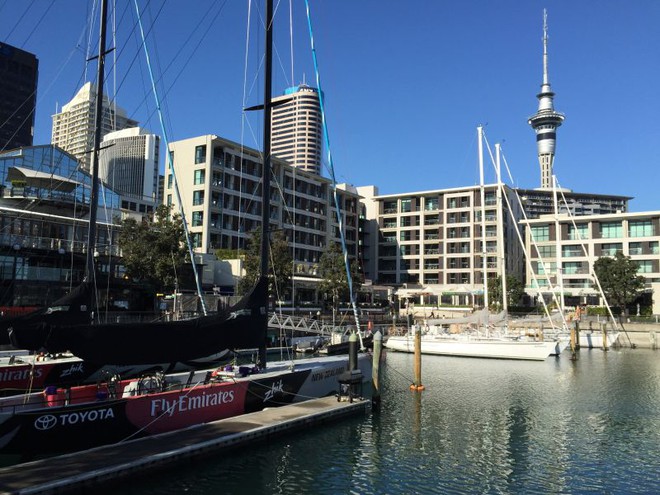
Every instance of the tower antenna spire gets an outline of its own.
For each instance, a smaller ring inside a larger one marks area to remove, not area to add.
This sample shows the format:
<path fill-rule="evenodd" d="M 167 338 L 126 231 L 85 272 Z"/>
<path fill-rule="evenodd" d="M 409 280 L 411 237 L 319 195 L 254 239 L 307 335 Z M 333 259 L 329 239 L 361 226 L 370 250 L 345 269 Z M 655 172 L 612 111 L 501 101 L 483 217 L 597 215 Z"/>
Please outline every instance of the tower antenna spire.
<path fill-rule="evenodd" d="M 556 130 L 562 123 L 565 118 L 563 114 L 555 111 L 553 101 L 554 97 L 549 80 L 548 69 L 548 43 L 547 12 L 544 8 L 543 17 L 543 76 L 541 90 L 537 97 L 539 101 L 538 111 L 528 119 L 528 124 L 535 130 L 537 142 L 537 152 L 541 173 L 541 189 L 549 189 L 553 187 L 552 180 L 556 141 Z"/>

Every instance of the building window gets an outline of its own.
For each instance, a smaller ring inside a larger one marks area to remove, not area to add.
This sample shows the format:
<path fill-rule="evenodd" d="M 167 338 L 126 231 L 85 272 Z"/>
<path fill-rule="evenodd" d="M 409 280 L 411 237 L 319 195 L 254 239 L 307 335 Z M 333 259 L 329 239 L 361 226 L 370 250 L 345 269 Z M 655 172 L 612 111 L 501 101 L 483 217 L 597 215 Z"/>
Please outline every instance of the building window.
<path fill-rule="evenodd" d="M 653 242 L 649 242 L 649 246 L 651 254 L 660 254 L 660 249 L 659 242 L 657 241 L 651 241 Z"/>
<path fill-rule="evenodd" d="M 195 164 L 205 163 L 206 159 L 206 145 L 195 146 Z"/>
<path fill-rule="evenodd" d="M 620 221 L 618 222 L 605 222 L 601 223 L 601 238 L 622 238 L 622 225 Z"/>
<path fill-rule="evenodd" d="M 643 221 L 629 221 L 629 237 L 649 237 L 654 235 L 652 222 L 648 220 Z"/>
<path fill-rule="evenodd" d="M 602 244 L 602 256 L 615 256 L 617 252 L 622 252 L 622 243 L 610 243 L 608 244 Z"/>
<path fill-rule="evenodd" d="M 640 260 L 635 262 L 638 264 L 638 273 L 652 273 L 653 271 L 653 262 L 650 260 Z"/>
<path fill-rule="evenodd" d="M 581 245 L 567 245 L 562 247 L 562 257 L 576 257 L 585 256 L 584 250 Z"/>
<path fill-rule="evenodd" d="M 556 262 L 537 262 L 537 273 L 540 275 L 546 275 L 554 274 L 556 271 Z"/>
<path fill-rule="evenodd" d="M 201 226 L 203 223 L 203 212 L 201 211 L 193 211 L 192 214 L 192 226 L 194 227 Z"/>
<path fill-rule="evenodd" d="M 438 210 L 439 206 L 439 202 L 438 198 L 425 198 L 424 202 L 425 204 L 425 210 L 427 211 L 431 211 Z"/>
<path fill-rule="evenodd" d="M 629 255 L 639 255 L 643 254 L 642 247 L 642 243 L 640 242 L 630 242 L 629 245 Z"/>
<path fill-rule="evenodd" d="M 202 205 L 204 202 L 204 191 L 202 190 L 195 190 L 197 191 L 193 191 L 193 205 Z"/>
<path fill-rule="evenodd" d="M 167 200 L 166 202 L 167 206 L 172 206 L 172 195 L 170 194 L 167 195 Z"/>
<path fill-rule="evenodd" d="M 411 212 L 412 210 L 412 203 L 411 199 L 402 199 L 401 202 L 401 212 Z"/>
<path fill-rule="evenodd" d="M 205 180 L 205 171 L 204 169 L 194 170 L 194 185 L 199 185 L 204 184 Z"/>
<path fill-rule="evenodd" d="M 172 188 L 173 180 L 173 174 L 169 174 L 167 180 L 167 188 L 170 189 Z"/>
<path fill-rule="evenodd" d="M 532 226 L 531 229 L 532 241 L 537 242 L 550 241 L 550 229 L 548 225 L 544 226 Z"/>
<path fill-rule="evenodd" d="M 572 225 L 568 225 L 568 240 L 582 240 L 589 239 L 588 230 L 588 224 L 579 224 L 574 226 Z"/>
<path fill-rule="evenodd" d="M 555 246 L 538 246 L 538 254 L 540 258 L 546 258 L 555 257 L 556 255 Z"/>

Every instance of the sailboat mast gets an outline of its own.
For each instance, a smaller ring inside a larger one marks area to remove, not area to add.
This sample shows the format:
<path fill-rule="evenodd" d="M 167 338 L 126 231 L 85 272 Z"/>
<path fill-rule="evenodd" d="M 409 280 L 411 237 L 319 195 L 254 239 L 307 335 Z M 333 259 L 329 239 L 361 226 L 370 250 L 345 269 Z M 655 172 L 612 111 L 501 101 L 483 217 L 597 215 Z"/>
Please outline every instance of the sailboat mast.
<path fill-rule="evenodd" d="M 487 262 L 486 243 L 486 230 L 485 207 L 484 167 L 483 162 L 483 127 L 478 125 L 478 152 L 480 180 L 481 219 L 482 262 L 484 295 L 484 309 L 488 310 L 489 305 L 488 294 Z"/>
<path fill-rule="evenodd" d="M 100 36 L 98 60 L 97 85 L 94 144 L 93 148 L 91 181 L 92 180 L 90 199 L 90 212 L 87 251 L 86 264 L 86 278 L 90 282 L 95 272 L 94 261 L 94 256 L 96 249 L 96 226 L 97 216 L 98 194 L 99 187 L 98 185 L 99 153 L 103 112 L 104 70 L 105 47 L 106 43 L 107 9 L 107 0 L 101 0 Z"/>
<path fill-rule="evenodd" d="M 501 263 L 500 270 L 501 275 L 502 297 L 503 311 L 508 312 L 507 282 L 506 279 L 506 259 L 504 239 L 504 209 L 502 194 L 503 196 L 503 186 L 501 178 L 501 148 L 499 143 L 495 144 L 496 152 L 496 164 L 497 186 L 496 200 L 497 208 L 497 253 Z"/>
<path fill-rule="evenodd" d="M 273 14 L 273 0 L 266 0 L 265 33 L 265 56 L 264 89 L 263 155 L 262 208 L 261 243 L 261 264 L 260 269 L 261 277 L 268 277 L 269 259 L 270 190 L 271 172 L 271 122 L 272 100 L 272 36 Z M 268 323 L 267 318 L 264 330 L 264 342 L 259 348 L 258 364 L 260 368 L 266 368 L 266 347 Z"/>

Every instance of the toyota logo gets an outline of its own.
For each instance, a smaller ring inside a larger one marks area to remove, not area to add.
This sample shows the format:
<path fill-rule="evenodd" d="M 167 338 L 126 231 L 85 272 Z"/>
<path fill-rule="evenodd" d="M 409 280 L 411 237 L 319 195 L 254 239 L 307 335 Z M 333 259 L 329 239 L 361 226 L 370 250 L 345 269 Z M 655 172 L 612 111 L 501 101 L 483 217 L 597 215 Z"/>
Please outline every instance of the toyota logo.
<path fill-rule="evenodd" d="M 57 422 L 57 418 L 52 415 L 43 415 L 36 419 L 34 423 L 35 428 L 42 431 L 51 429 Z"/>

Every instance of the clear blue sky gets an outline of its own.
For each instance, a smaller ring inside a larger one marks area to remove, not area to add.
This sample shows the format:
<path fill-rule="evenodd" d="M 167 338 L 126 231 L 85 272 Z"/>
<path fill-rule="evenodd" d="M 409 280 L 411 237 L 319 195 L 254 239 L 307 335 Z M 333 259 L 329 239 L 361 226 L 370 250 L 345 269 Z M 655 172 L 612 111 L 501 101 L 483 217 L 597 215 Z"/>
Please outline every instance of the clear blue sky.
<path fill-rule="evenodd" d="M 490 0 L 401 1 L 383 0 L 311 0 L 311 11 L 337 181 L 359 185 L 376 184 L 382 195 L 478 184 L 476 126 L 485 123 L 489 143 L 501 142 L 516 185 L 530 189 L 541 185 L 534 135 L 526 120 L 537 108 L 542 72 L 542 11 L 548 8 L 550 81 L 555 92 L 555 108 L 567 116 L 558 132 L 555 171 L 560 185 L 575 191 L 633 196 L 631 211 L 660 210 L 658 171 L 660 167 L 660 131 L 656 121 L 660 111 L 660 1 Z M 253 4 L 250 51 L 246 58 L 247 0 L 139 1 L 148 20 L 156 19 L 148 41 L 152 59 L 162 77 L 168 136 L 171 141 L 211 133 L 260 149 L 260 126 L 257 114 L 245 126 L 241 114 L 245 87 L 247 106 L 261 102 L 262 80 L 257 68 L 264 38 L 256 24 L 262 0 Z M 37 54 L 40 64 L 35 144 L 49 143 L 55 106 L 68 102 L 83 82 L 86 39 L 84 33 L 91 0 L 0 0 L 0 40 Z M 133 1 L 117 0 L 117 50 L 119 57 L 116 74 L 118 104 L 150 130 L 160 133 L 143 56 L 130 33 L 135 16 Z M 293 13 L 295 55 L 293 83 L 315 83 L 303 1 L 294 0 Z M 277 14 L 274 95 L 292 84 L 289 38 L 289 1 L 281 0 Z M 95 79 L 95 63 L 91 64 L 87 79 Z M 487 170 L 486 181 L 494 181 L 493 171 Z M 91 37 L 98 38 L 97 24 Z"/>

